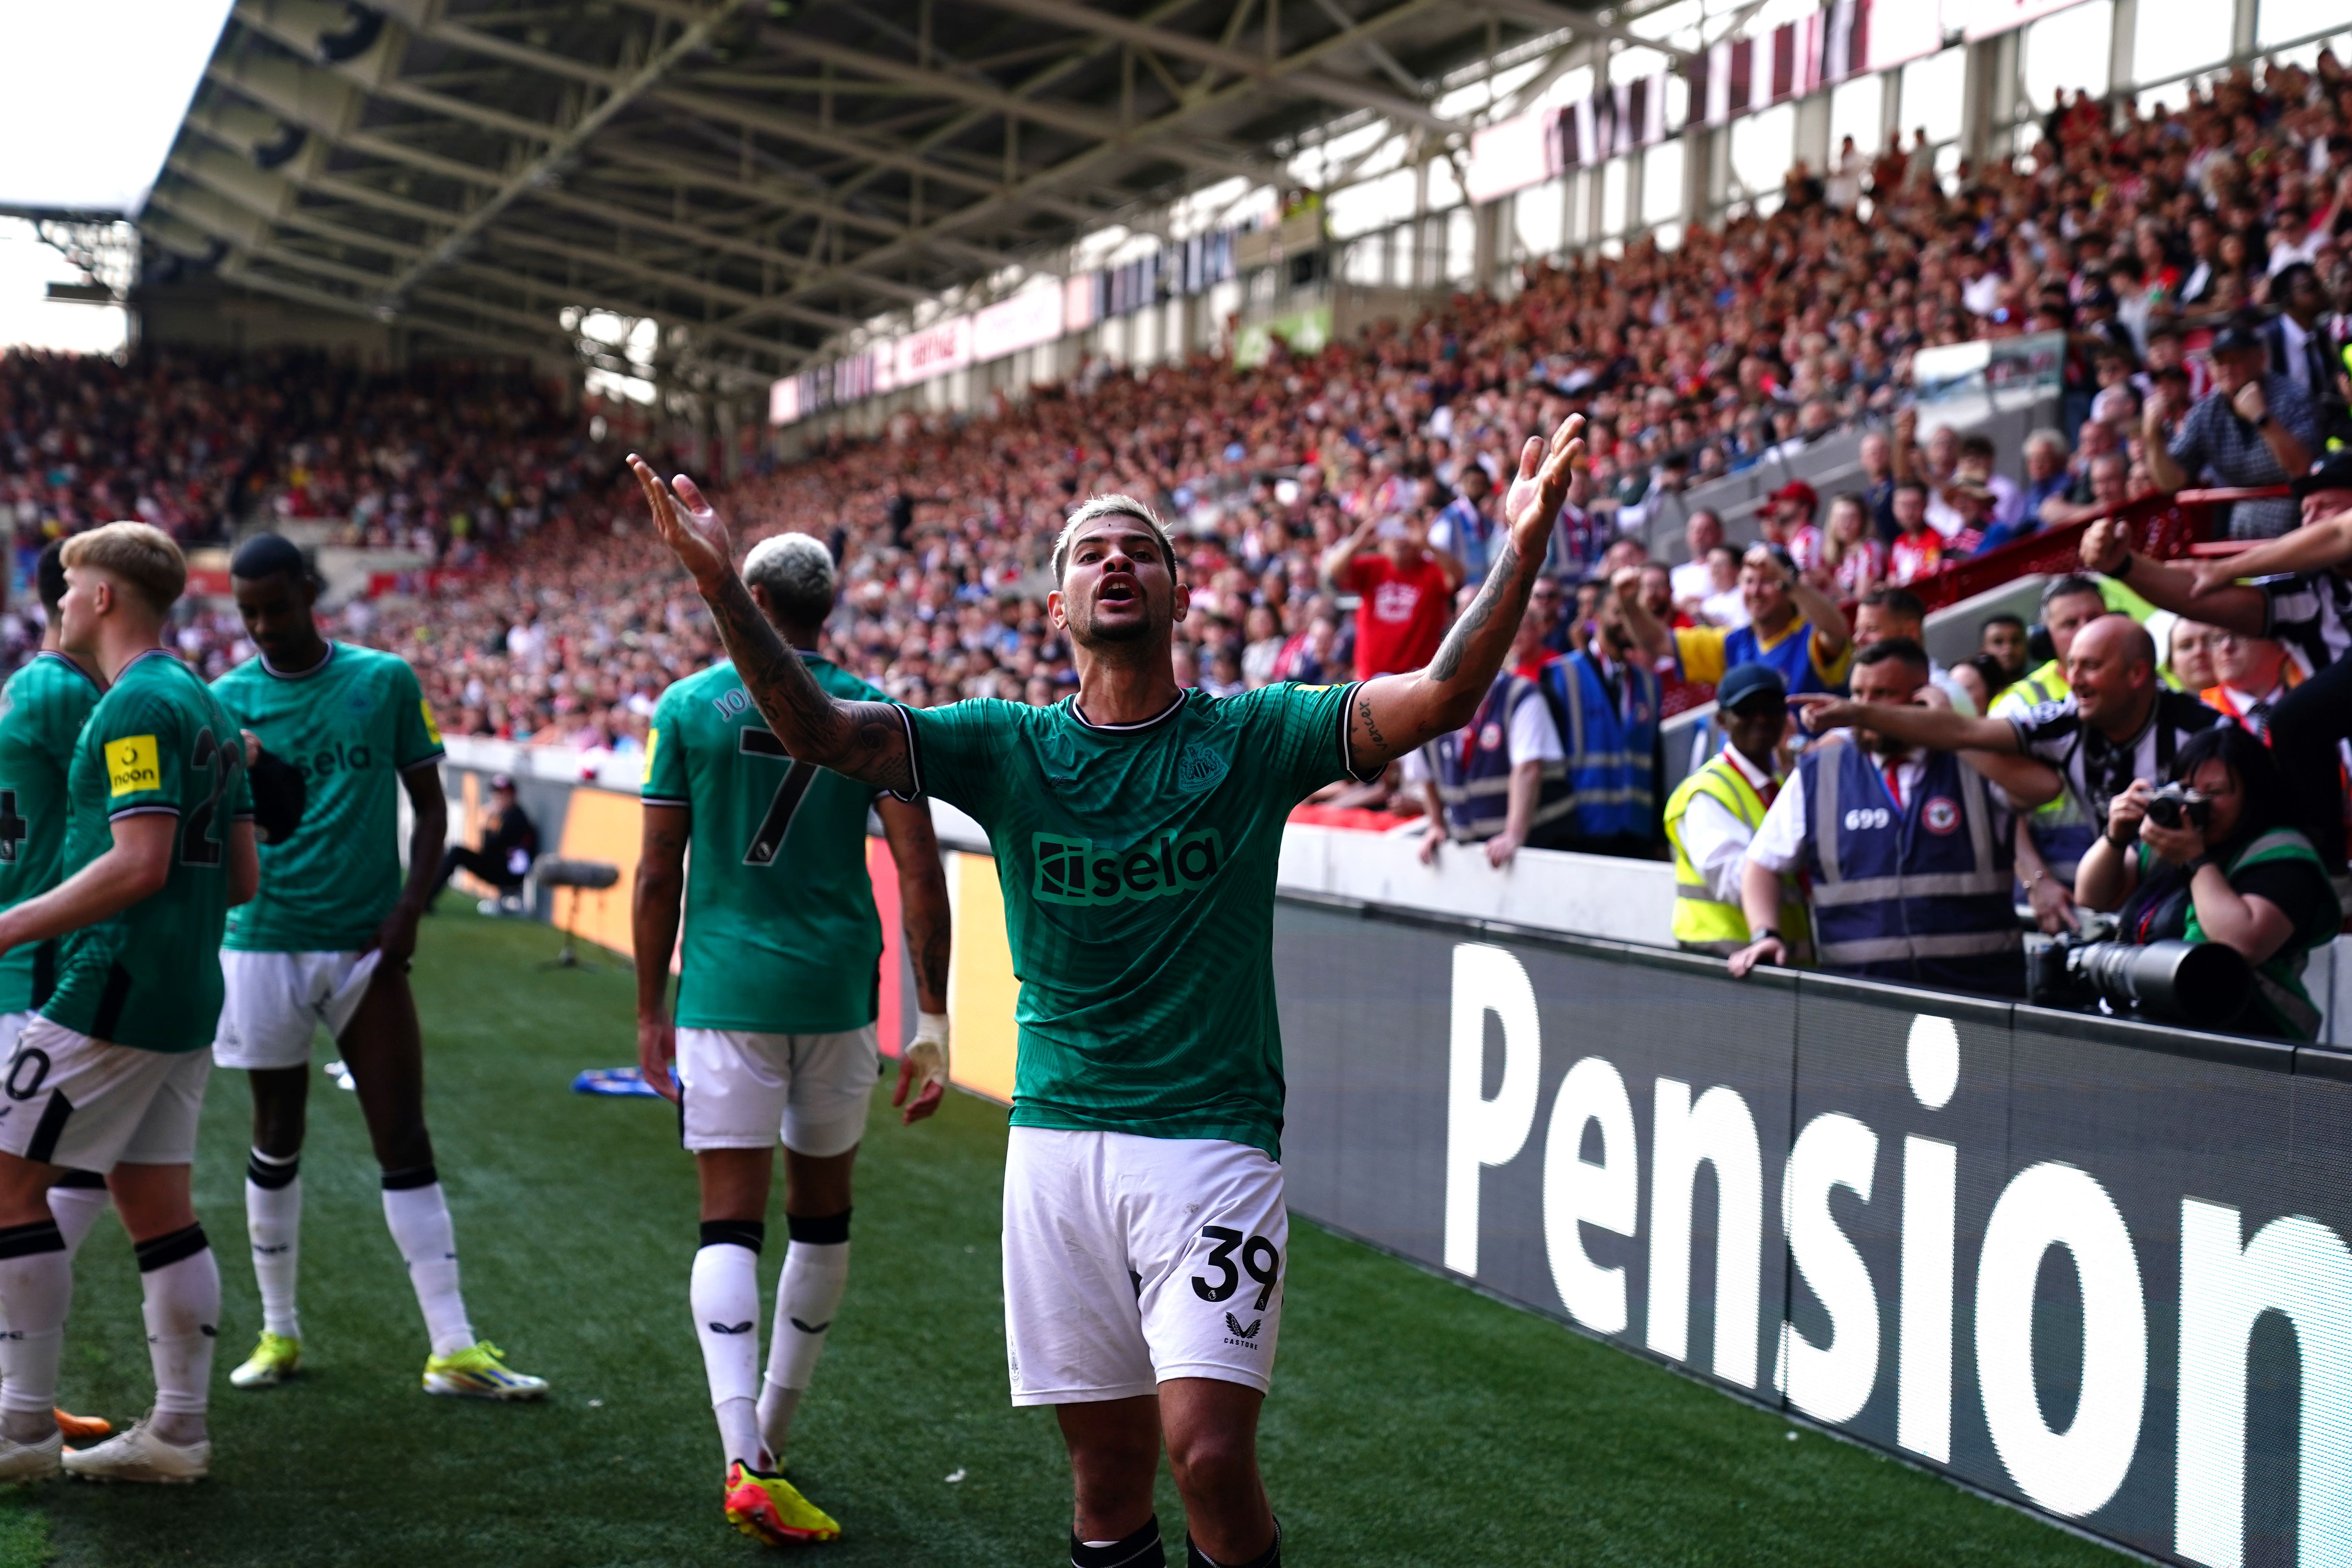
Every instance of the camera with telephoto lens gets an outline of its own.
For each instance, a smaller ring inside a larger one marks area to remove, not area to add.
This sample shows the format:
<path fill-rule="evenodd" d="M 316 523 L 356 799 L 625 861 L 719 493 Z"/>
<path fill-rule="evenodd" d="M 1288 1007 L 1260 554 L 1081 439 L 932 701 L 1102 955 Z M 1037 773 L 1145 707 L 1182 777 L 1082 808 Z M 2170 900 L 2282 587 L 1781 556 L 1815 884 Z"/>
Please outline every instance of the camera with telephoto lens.
<path fill-rule="evenodd" d="M 2116 1014 L 2206 1030 L 2226 1030 L 2244 1012 L 2254 987 L 2252 970 L 2237 950 L 2221 942 L 2168 940 L 2139 944 L 2108 939 L 2106 929 L 2087 920 L 2083 932 L 2062 932 L 2044 947 L 2027 949 L 2027 1000 L 2040 1006 L 2098 1012 L 2101 1003 Z"/>
<path fill-rule="evenodd" d="M 2201 831 L 2209 826 L 2211 813 L 2211 801 L 2203 794 L 2179 782 L 2171 782 L 2154 791 L 2145 806 L 2147 818 L 2168 829 L 2178 830 L 2186 820 Z"/>

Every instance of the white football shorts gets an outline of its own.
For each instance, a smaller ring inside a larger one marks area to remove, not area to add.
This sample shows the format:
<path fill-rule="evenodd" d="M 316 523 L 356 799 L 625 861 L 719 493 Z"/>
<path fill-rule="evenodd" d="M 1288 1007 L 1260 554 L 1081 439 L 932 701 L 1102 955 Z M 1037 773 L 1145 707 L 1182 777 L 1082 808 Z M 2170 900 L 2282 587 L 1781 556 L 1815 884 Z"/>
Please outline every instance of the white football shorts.
<path fill-rule="evenodd" d="M 379 964 L 381 951 L 295 952 L 255 952 L 224 949 L 220 954 L 226 993 L 212 1053 L 220 1068 L 246 1070 L 307 1067 L 315 1029 L 322 1023 L 338 1038 L 351 1022 Z"/>
<path fill-rule="evenodd" d="M 771 1147 L 779 1138 L 791 1152 L 820 1159 L 845 1153 L 859 1142 L 880 1068 L 877 1027 L 872 1023 L 859 1029 L 832 1033 L 791 1035 L 686 1027 L 676 1029 L 676 1076 L 680 1088 L 681 1141 L 689 1151 Z"/>
<path fill-rule="evenodd" d="M 214 1061 L 205 1050 L 161 1053 L 98 1040 L 37 1016 L 17 1035 L 0 1089 L 0 1148 L 26 1159 L 104 1174 L 118 1163 L 192 1164 L 204 1093 Z"/>
<path fill-rule="evenodd" d="M 1261 1150 L 1238 1142 L 1015 1126 L 1009 1131 L 1003 1236 L 1007 1343 L 1012 1397 L 1015 1406 L 1090 1402 L 1150 1394 L 1167 1379 L 1201 1376 L 1268 1390 L 1278 1335 L 1288 1231 L 1281 1166 Z"/>

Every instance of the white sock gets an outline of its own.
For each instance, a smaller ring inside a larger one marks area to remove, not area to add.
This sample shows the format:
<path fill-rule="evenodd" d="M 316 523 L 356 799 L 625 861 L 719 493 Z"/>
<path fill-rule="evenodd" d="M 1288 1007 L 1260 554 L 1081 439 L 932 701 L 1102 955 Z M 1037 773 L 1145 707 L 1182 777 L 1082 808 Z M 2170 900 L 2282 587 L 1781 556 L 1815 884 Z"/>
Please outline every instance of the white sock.
<path fill-rule="evenodd" d="M 838 1215 L 812 1219 L 793 1215 L 787 1219 L 794 1232 L 782 1272 L 759 1415 L 762 1437 L 772 1454 L 781 1458 L 802 1394 L 809 1386 L 830 1326 L 845 1294 L 849 1266 L 848 1210 Z"/>
<path fill-rule="evenodd" d="M 159 1415 L 202 1415 L 205 1411 L 221 1299 L 218 1265 L 200 1224 L 140 1244 L 137 1249 L 144 1296 L 144 1314 L 156 1384 L 155 1411 Z"/>
<path fill-rule="evenodd" d="M 264 1331 L 299 1340 L 300 1331 L 296 1301 L 301 1194 L 298 1154 L 278 1159 L 254 1148 L 249 1153 L 246 1199 L 253 1265 L 262 1305 Z"/>
<path fill-rule="evenodd" d="M 386 1173 L 383 1201 L 389 1229 L 406 1263 L 425 1323 L 434 1356 L 447 1356 L 476 1343 L 462 1299 L 453 1226 L 443 1190 L 430 1165 L 414 1172 Z"/>
<path fill-rule="evenodd" d="M 11 1331 L 0 1340 L 0 1411 L 47 1414 L 55 1407 L 63 1329 L 73 1291 L 71 1260 L 54 1219 L 0 1230 L 0 1308 Z"/>
<path fill-rule="evenodd" d="M 759 1381 L 757 1331 L 760 1310 L 757 1263 L 765 1226 L 760 1222 L 703 1222 L 701 1247 L 697 1252 L 690 1277 L 689 1301 L 727 1463 L 741 1460 L 753 1468 L 765 1468 L 756 1401 Z"/>
<path fill-rule="evenodd" d="M 47 1200 L 51 1214 L 61 1233 L 69 1260 L 74 1256 L 96 1221 L 110 1206 L 110 1194 L 103 1185 L 89 1187 L 58 1185 L 50 1187 Z"/>

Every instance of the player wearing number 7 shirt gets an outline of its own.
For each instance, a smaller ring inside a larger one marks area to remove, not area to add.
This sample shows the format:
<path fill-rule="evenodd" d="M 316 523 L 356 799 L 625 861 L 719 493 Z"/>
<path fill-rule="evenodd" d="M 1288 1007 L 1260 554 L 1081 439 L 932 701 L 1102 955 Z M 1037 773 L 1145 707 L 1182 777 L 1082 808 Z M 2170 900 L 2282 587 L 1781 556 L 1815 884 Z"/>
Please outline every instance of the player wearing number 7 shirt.
<path fill-rule="evenodd" d="M 896 1097 L 910 1122 L 930 1115 L 945 1090 L 950 913 L 941 862 L 928 813 L 841 774 L 793 760 L 771 731 L 731 666 L 723 663 L 672 685 L 656 702 L 643 792 L 643 841 L 633 904 L 641 1068 L 650 1084 L 679 1104 L 681 1139 L 698 1166 L 701 1226 L 688 1296 L 723 1447 L 725 1517 L 767 1544 L 835 1538 L 840 1528 L 781 1474 L 789 1429 L 846 1290 L 852 1173 L 877 1072 L 877 1020 L 883 938 L 866 862 L 868 806 L 877 808 L 894 857 L 921 1020 L 902 1060 Z M 835 602 L 836 574 L 826 547 L 808 534 L 785 533 L 760 542 L 742 566 L 756 605 L 792 647 L 813 649 Z M 766 1373 L 760 1370 L 758 1258 L 763 1245 L 775 1142 L 785 1144 L 788 1247 L 779 1280 Z M 801 656 L 826 691 L 855 701 L 881 694 L 814 652 Z M 676 1016 L 667 1009 L 668 957 L 677 947 L 682 902 L 685 933 Z"/>
<path fill-rule="evenodd" d="M 1574 416 L 1549 441 L 1528 439 L 1505 507 L 1509 530 L 1485 585 L 1423 670 L 1334 688 L 1274 686 L 1221 700 L 1175 684 L 1171 630 L 1190 608 L 1164 527 L 1140 501 L 1100 495 L 1075 510 L 1055 547 L 1048 617 L 1074 646 L 1079 692 L 1051 709 L 981 700 L 920 711 L 829 692 L 761 616 L 730 562 L 726 527 L 688 479 L 669 487 L 632 456 L 659 532 L 697 581 L 747 689 L 791 754 L 910 800 L 930 794 L 964 808 L 991 835 L 1020 991 L 1019 1048 L 1004 1191 L 1004 1301 L 1013 1402 L 1054 1405 L 1073 1464 L 1076 1500 L 1070 1557 L 1076 1568 L 1125 1568 L 1164 1562 L 1151 1497 L 1163 1439 L 1185 1510 L 1191 1563 L 1275 1568 L 1282 1543 L 1255 1463 L 1255 1429 L 1277 1342 L 1287 1230 L 1279 1160 L 1284 1088 L 1271 963 L 1275 868 L 1287 812 L 1314 790 L 1348 773 L 1362 777 L 1471 718 L 1511 644 L 1582 448 Z"/>

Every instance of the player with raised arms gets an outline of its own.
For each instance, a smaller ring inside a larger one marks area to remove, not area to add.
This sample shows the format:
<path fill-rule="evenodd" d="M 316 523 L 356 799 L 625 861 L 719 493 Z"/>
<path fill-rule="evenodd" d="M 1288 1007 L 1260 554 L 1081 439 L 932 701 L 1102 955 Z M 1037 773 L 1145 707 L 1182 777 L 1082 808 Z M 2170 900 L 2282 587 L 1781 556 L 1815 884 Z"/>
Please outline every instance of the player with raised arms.
<path fill-rule="evenodd" d="M 256 1352 L 230 1375 L 237 1388 L 275 1387 L 299 1371 L 303 1348 L 296 1299 L 303 1146 L 313 1032 L 324 1024 L 351 1071 L 379 1166 L 385 1221 L 406 1266 L 431 1343 L 421 1383 L 427 1393 L 504 1400 L 541 1398 L 546 1382 L 506 1368 L 496 1346 L 476 1341 L 461 1292 L 453 1226 L 424 1115 L 422 1039 L 407 974 L 446 834 L 446 808 L 437 770 L 444 746 L 413 668 L 397 656 L 325 639 L 313 613 L 320 584 L 298 548 L 280 535 L 250 536 L 231 559 L 232 592 L 257 657 L 223 675 L 212 688 L 223 706 L 269 755 L 298 768 L 307 800 L 299 828 L 260 850 L 260 891 L 230 918 L 221 960 L 226 989 L 212 1054 L 218 1066 L 247 1072 L 255 1111 L 246 1189 L 248 1230 L 264 1319 Z M 407 876 L 400 869 L 397 795 L 405 789 L 414 812 Z"/>
<path fill-rule="evenodd" d="M 1070 1551 L 1075 1568 L 1120 1568 L 1164 1563 L 1151 1495 L 1163 1439 L 1187 1517 L 1189 1562 L 1215 1568 L 1276 1568 L 1281 1539 L 1257 1470 L 1256 1426 L 1277 1342 L 1287 1230 L 1279 1157 L 1284 1091 L 1272 963 L 1275 871 L 1285 820 L 1295 803 L 1341 776 L 1372 777 L 1395 758 L 1471 720 L 1510 646 L 1583 447 L 1574 415 L 1549 439 L 1528 439 L 1504 508 L 1509 530 L 1484 586 L 1423 670 L 1333 688 L 1272 686 L 1222 700 L 1175 684 L 1171 630 L 1190 608 L 1164 527 L 1140 501 L 1100 495 L 1075 510 L 1055 544 L 1048 617 L 1073 642 L 1080 690 L 1050 709 L 985 700 L 920 710 L 829 693 L 766 621 L 730 563 L 727 528 L 689 479 L 667 487 L 640 458 L 630 458 L 661 535 L 695 578 L 745 685 L 790 754 L 910 800 L 931 794 L 968 811 L 991 835 L 1020 991 L 1018 1059 L 1003 1198 L 1005 1324 L 1013 1403 L 1054 1405 L 1073 1464 L 1076 1500 Z"/>
<path fill-rule="evenodd" d="M 896 1097 L 909 1123 L 933 1113 L 945 1089 L 950 917 L 942 865 L 929 814 L 845 775 L 791 759 L 753 705 L 731 665 L 721 663 L 671 685 L 656 704 L 643 794 L 642 848 L 633 900 L 640 1063 L 646 1080 L 679 1104 L 682 1143 L 695 1155 L 700 1184 L 700 1245 L 690 1274 L 689 1300 L 724 1451 L 724 1513 L 740 1531 L 770 1544 L 836 1538 L 838 1525 L 782 1476 L 788 1430 L 845 1294 L 848 1270 L 853 1166 L 878 1070 L 877 1024 L 883 942 L 866 858 L 868 806 L 877 811 L 895 861 L 920 1018 L 914 1041 L 902 1056 Z M 813 651 L 835 601 L 836 573 L 825 545 L 803 533 L 764 539 L 748 552 L 741 573 L 753 602 L 826 692 L 846 700 L 877 700 L 882 694 Z M 759 1263 L 779 1131 L 785 1149 L 788 1247 L 779 1280 L 766 1374 L 759 1368 Z M 667 1007 L 669 956 L 677 947 L 683 901 L 684 942 L 676 1016 Z"/>
<path fill-rule="evenodd" d="M 137 1253 L 157 1396 L 150 1416 L 100 1445 L 62 1456 L 64 1468 L 98 1480 L 190 1481 L 208 1473 L 211 1450 L 205 1411 L 221 1293 L 217 1265 L 192 1207 L 190 1172 L 222 990 L 218 952 L 228 908 L 251 897 L 259 874 L 240 736 L 203 680 L 160 644 L 168 614 L 185 586 L 185 563 L 169 537 L 144 523 L 115 522 L 67 540 L 61 554 L 68 586 L 59 605 L 60 649 L 92 660 L 109 686 L 83 725 L 69 768 L 65 880 L 0 914 L 0 952 L 58 940 L 56 988 L 17 1037 L 0 1099 L 0 1300 L 9 1330 L 0 1346 L 0 1479 L 36 1479 L 59 1469 L 62 1445 L 52 1407 L 73 1280 L 69 1255 L 46 1194 L 68 1167 L 101 1173 Z"/>

